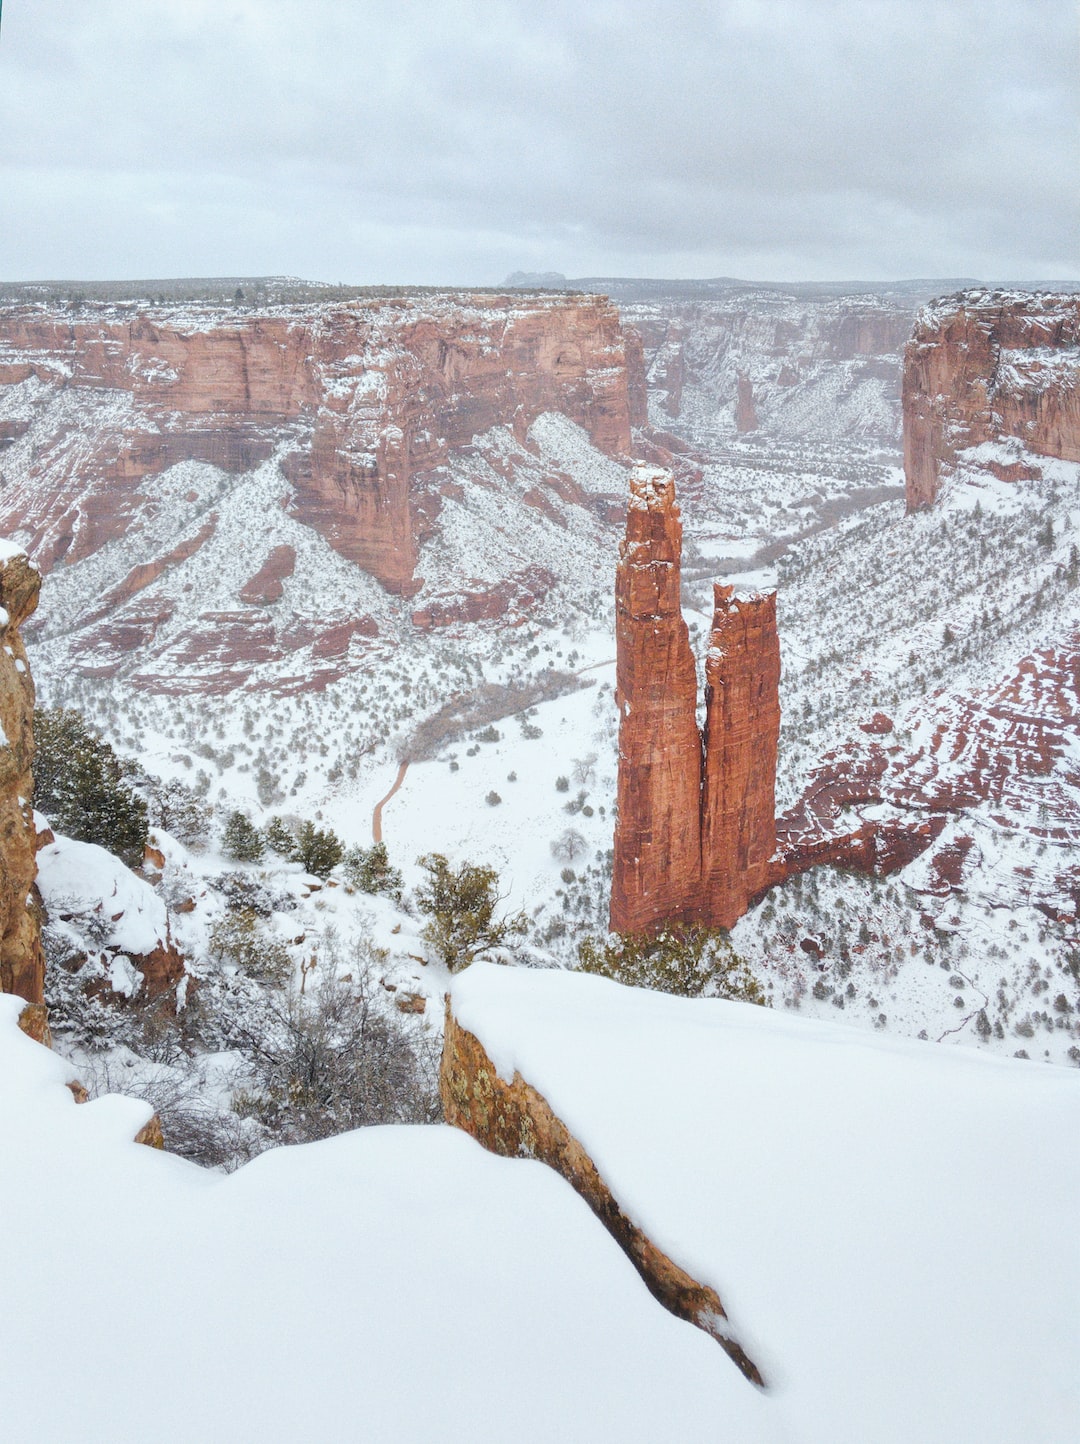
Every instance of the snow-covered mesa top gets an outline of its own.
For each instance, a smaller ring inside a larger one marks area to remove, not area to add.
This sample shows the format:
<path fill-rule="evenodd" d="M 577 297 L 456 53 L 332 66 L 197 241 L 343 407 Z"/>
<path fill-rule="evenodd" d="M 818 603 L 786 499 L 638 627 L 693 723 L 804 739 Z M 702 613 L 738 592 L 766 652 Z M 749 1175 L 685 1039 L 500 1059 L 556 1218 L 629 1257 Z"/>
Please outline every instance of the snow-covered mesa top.
<path fill-rule="evenodd" d="M 454 1017 L 479 1039 L 504 1080 L 517 1072 L 538 1091 L 586 1149 L 625 1213 L 673 1260 L 720 1294 L 736 1336 L 764 1374 L 767 1438 L 804 1444 L 1072 1442 L 1080 1414 L 1080 1253 L 1074 1238 L 1080 1199 L 1080 1079 L 1071 1071 L 868 1034 L 744 1004 L 668 997 L 582 975 L 474 966 L 453 982 Z"/>
<path fill-rule="evenodd" d="M 0 537 L 0 565 L 19 557 L 26 557 L 26 551 L 24 547 L 7 538 Z"/>

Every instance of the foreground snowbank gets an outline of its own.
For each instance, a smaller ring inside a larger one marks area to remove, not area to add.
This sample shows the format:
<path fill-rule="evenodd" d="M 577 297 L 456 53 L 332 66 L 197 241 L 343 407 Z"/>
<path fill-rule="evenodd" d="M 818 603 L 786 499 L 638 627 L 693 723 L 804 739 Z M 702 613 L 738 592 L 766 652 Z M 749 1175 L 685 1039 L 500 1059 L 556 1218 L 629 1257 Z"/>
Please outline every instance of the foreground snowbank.
<path fill-rule="evenodd" d="M 478 1038 L 503 1079 L 519 1071 L 582 1143 L 625 1213 L 697 1281 L 717 1288 L 737 1336 L 772 1387 L 765 1398 L 776 1437 L 812 1444 L 908 1444 L 912 1441 L 1072 1441 L 1080 1408 L 1076 1361 L 1080 1335 L 1080 1254 L 1074 1241 L 1080 1199 L 1080 1087 L 1074 1073 L 875 1037 L 742 1004 L 666 997 L 583 976 L 475 966 L 453 981 L 453 1009 L 459 1024 Z"/>
<path fill-rule="evenodd" d="M 149 1113 L 145 1105 L 111 1096 L 77 1107 L 65 1087 L 69 1065 L 17 1032 L 18 999 L 0 995 L 0 1155 L 4 1218 L 0 1263 L 5 1339 L 0 1356 L 0 1411 L 6 1436 L 45 1444 L 248 1440 L 541 1441 L 769 1440 L 764 1399 L 744 1383 L 710 1339 L 661 1311 L 613 1243 L 566 1184 L 541 1165 L 500 1160 L 449 1128 L 378 1128 L 266 1154 L 227 1179 L 129 1141 Z"/>

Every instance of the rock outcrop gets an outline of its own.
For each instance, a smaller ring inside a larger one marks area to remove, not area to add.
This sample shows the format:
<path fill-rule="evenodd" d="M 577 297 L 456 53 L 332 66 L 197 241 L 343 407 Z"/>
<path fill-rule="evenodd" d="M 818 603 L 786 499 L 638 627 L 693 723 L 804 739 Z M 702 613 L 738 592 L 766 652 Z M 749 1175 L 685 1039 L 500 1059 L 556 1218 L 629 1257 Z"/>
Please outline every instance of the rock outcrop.
<path fill-rule="evenodd" d="M 673 1314 L 694 1324 L 716 1340 L 749 1380 L 761 1386 L 762 1374 L 732 1334 L 722 1302 L 714 1289 L 700 1283 L 658 1247 L 628 1218 L 587 1152 L 551 1108 L 544 1097 L 516 1072 L 509 1083 L 502 1080 L 480 1041 L 455 1020 L 448 997 L 439 1089 L 447 1122 L 469 1133 L 488 1149 L 503 1156 L 538 1159 L 556 1170 L 573 1186 L 620 1245 L 655 1298 Z"/>
<path fill-rule="evenodd" d="M 881 876 L 895 872 L 927 853 L 918 888 L 928 891 L 972 890 L 979 883 L 980 854 L 961 830 L 983 814 L 1013 837 L 1026 835 L 1033 843 L 1034 860 L 1005 852 L 985 879 L 997 906 L 1031 901 L 1051 916 L 1075 922 L 1080 915 L 1080 771 L 1072 759 L 1072 740 L 1080 723 L 1080 634 L 1074 633 L 1021 659 L 993 685 L 939 693 L 926 708 L 916 747 L 895 734 L 890 719 L 877 712 L 862 728 L 863 735 L 828 753 L 814 770 L 800 802 L 777 819 L 777 856 L 774 881 L 826 862 Z"/>
<path fill-rule="evenodd" d="M 1080 297 L 1073 295 L 1030 294 L 972 291 L 934 303 L 920 313 L 905 352 L 903 384 L 904 462 L 908 510 L 933 505 L 943 476 L 965 449 L 1013 438 L 1031 453 L 1080 462 Z M 1023 465 L 991 457 L 985 463 L 1009 481 L 1031 473 Z"/>
<path fill-rule="evenodd" d="M 293 513 L 393 593 L 410 595 L 418 589 L 416 495 L 450 453 L 497 424 L 512 426 L 520 441 L 538 414 L 557 410 L 584 426 L 596 447 L 612 456 L 629 454 L 631 424 L 645 420 L 642 364 L 639 337 L 626 342 L 616 308 L 600 296 L 524 296 L 462 295 L 250 310 L 92 306 L 73 314 L 43 305 L 0 308 L 0 391 L 33 380 L 39 389 L 87 393 L 95 403 L 77 436 L 64 412 L 54 432 L 37 438 L 22 486 L 6 489 L 0 508 L 0 529 L 23 528 L 27 548 L 45 571 L 61 560 L 78 561 L 123 534 L 141 504 L 139 483 L 179 461 L 203 460 L 232 473 L 246 473 L 276 453 L 294 486 Z"/>
<path fill-rule="evenodd" d="M 31 803 L 32 781 L 34 689 L 19 629 L 37 605 L 41 577 L 19 548 L 0 541 L 0 773 L 0 991 L 17 994 L 31 1004 L 43 1003 L 44 965 L 38 908 L 34 899 L 36 839 Z"/>
<path fill-rule="evenodd" d="M 774 595 L 735 599 L 732 588 L 718 586 L 706 668 L 706 724 L 704 738 L 697 725 L 697 674 L 680 603 L 681 522 L 669 473 L 641 465 L 632 473 L 626 537 L 621 547 L 616 583 L 617 699 L 620 712 L 618 799 L 610 920 L 614 931 L 637 933 L 674 921 L 729 928 L 771 879 L 769 866 L 775 846 L 774 802 L 779 720 L 779 652 Z"/>

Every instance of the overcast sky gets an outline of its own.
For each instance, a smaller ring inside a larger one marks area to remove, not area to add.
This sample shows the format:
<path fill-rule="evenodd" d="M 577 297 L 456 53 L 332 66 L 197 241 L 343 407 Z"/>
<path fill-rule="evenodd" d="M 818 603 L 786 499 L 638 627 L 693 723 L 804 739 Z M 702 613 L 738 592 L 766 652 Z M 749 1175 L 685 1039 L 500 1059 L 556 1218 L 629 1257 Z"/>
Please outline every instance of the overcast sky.
<path fill-rule="evenodd" d="M 742 276 L 757 279 L 877 279 L 960 276 L 1000 279 L 1080 278 L 1079 48 L 1077 0 L 620 0 L 5 0 L 0 38 L 0 279 L 286 274 L 353 282 L 497 283 L 512 269 L 556 269 L 569 275 Z"/>

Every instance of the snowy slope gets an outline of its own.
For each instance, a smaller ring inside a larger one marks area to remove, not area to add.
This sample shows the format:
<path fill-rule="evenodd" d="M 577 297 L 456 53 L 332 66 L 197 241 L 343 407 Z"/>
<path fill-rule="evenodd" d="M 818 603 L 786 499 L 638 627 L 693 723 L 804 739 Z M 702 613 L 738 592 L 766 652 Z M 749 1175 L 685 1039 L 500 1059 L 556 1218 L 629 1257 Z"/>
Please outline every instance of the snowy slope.
<path fill-rule="evenodd" d="M 114 1095 L 77 1107 L 65 1086 L 69 1066 L 16 1031 L 19 1000 L 0 996 L 0 1154 L 3 1158 L 5 1241 L 0 1248 L 0 1288 L 6 1323 L 0 1382 L 5 1437 L 49 1444 L 319 1439 L 401 1441 L 499 1439 L 533 1441 L 712 1439 L 720 1428 L 741 1441 L 774 1440 L 765 1408 L 711 1341 L 658 1308 L 621 1254 L 567 1185 L 541 1166 L 500 1160 L 446 1128 L 379 1128 L 267 1154 L 227 1179 L 129 1141 L 147 1117 L 147 1106 Z"/>
<path fill-rule="evenodd" d="M 803 1444 L 907 1444 L 914 1439 L 979 1444 L 1073 1440 L 1080 1399 L 1075 1363 L 1080 1336 L 1080 1257 L 1072 1241 L 1080 1191 L 1080 1164 L 1071 1142 L 1080 1123 L 1080 1082 L 1071 1074 L 858 1034 L 744 1004 L 671 998 L 567 973 L 530 973 L 478 964 L 453 981 L 453 1009 L 460 1024 L 478 1037 L 505 1080 L 518 1070 L 583 1144 L 621 1206 L 659 1247 L 722 1297 L 735 1333 L 766 1377 L 768 1417 L 776 1437 Z"/>

